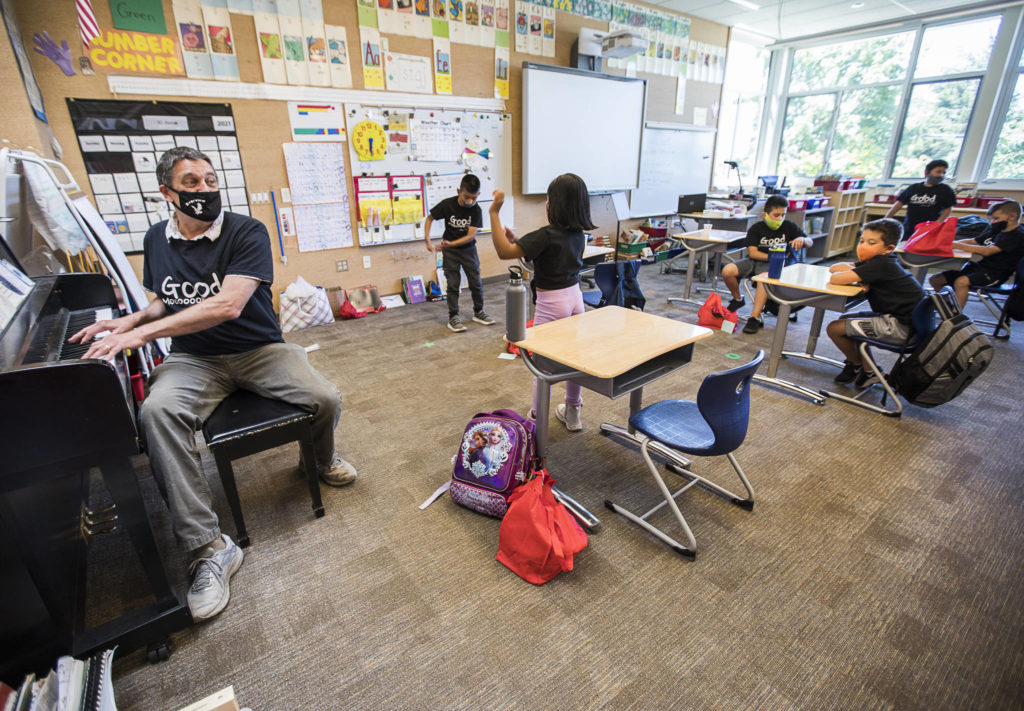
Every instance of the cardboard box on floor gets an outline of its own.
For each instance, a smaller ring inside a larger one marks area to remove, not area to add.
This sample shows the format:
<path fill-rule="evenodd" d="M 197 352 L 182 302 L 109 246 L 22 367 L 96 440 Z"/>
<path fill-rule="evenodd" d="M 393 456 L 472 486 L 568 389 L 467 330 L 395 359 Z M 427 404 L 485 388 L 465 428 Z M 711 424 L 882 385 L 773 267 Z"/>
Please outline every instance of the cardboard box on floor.
<path fill-rule="evenodd" d="M 240 711 L 232 685 L 207 697 L 180 710 L 181 711 Z"/>

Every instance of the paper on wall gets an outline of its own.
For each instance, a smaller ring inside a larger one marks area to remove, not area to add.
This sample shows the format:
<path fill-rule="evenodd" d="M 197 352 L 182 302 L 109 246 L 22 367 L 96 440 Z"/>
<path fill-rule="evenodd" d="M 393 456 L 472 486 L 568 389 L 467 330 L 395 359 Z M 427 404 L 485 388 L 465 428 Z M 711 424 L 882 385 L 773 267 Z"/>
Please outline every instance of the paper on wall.
<path fill-rule="evenodd" d="M 515 0 L 515 51 L 518 53 L 529 53 L 529 10 L 530 4 L 526 3 L 521 0 Z"/>
<path fill-rule="evenodd" d="M 448 10 L 449 40 L 453 43 L 465 43 L 466 29 L 465 23 L 464 0 L 447 0 L 448 4 Z"/>
<path fill-rule="evenodd" d="M 387 90 L 415 93 L 433 93 L 432 62 L 431 58 L 386 51 L 384 51 L 384 69 Z"/>
<path fill-rule="evenodd" d="M 494 94 L 495 98 L 504 99 L 509 99 L 509 59 L 508 36 L 508 32 L 495 32 L 497 42 L 504 42 L 504 46 L 495 46 L 494 73 Z"/>
<path fill-rule="evenodd" d="M 380 34 L 377 29 L 361 26 L 360 30 L 361 60 L 364 84 L 364 89 L 385 89 L 383 72 Z"/>
<path fill-rule="evenodd" d="M 200 0 L 173 0 L 172 5 L 176 30 L 181 41 L 183 59 L 187 76 L 191 78 L 199 78 L 204 79 L 213 77 L 213 69 L 209 53 L 209 47 Z"/>
<path fill-rule="evenodd" d="M 449 39 L 434 36 L 433 44 L 434 91 L 438 94 L 450 95 L 452 91 L 452 76 L 450 43 Z"/>
<path fill-rule="evenodd" d="M 336 88 L 348 88 L 352 86 L 351 69 L 346 28 L 342 26 L 330 25 L 325 25 L 325 31 L 327 43 L 331 85 Z"/>
<path fill-rule="evenodd" d="M 306 53 L 300 9 L 298 0 L 278 0 L 278 22 L 281 33 L 286 74 L 288 83 L 294 85 L 309 85 L 309 75 L 307 67 Z"/>
<path fill-rule="evenodd" d="M 546 57 L 555 57 L 555 34 L 556 12 L 553 7 L 542 7 L 542 54 Z"/>
<path fill-rule="evenodd" d="M 284 62 L 284 49 L 278 21 L 276 0 L 254 0 L 254 24 L 264 83 L 287 84 L 287 78 Z"/>
<path fill-rule="evenodd" d="M 483 47 L 493 47 L 495 39 L 494 37 L 495 27 L 495 9 L 494 0 L 480 0 L 479 5 L 479 10 L 480 16 L 478 30 L 478 44 Z"/>
<path fill-rule="evenodd" d="M 538 5 L 528 4 L 529 40 L 528 46 L 530 54 L 541 55 L 543 51 L 543 29 L 542 12 L 544 8 Z"/>
<path fill-rule="evenodd" d="M 302 20 L 304 47 L 306 55 L 310 84 L 314 86 L 331 86 L 331 81 L 323 18 L 323 12 L 321 0 L 300 0 L 300 9 Z"/>
<path fill-rule="evenodd" d="M 234 45 L 234 38 L 228 9 L 225 0 L 204 0 L 202 7 L 203 18 L 208 31 L 210 55 L 214 78 L 220 80 L 237 81 L 239 77 L 239 70 Z"/>

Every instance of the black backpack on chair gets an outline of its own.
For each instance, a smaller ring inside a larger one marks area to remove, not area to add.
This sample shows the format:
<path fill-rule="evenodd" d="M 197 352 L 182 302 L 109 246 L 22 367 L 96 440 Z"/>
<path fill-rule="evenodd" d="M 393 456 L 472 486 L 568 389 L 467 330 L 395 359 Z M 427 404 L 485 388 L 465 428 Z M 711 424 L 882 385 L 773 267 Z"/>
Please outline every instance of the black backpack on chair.
<path fill-rule="evenodd" d="M 924 336 L 909 357 L 896 363 L 890 375 L 893 388 L 909 402 L 920 407 L 933 407 L 952 400 L 988 367 L 993 356 L 993 348 L 988 338 L 978 331 L 972 320 L 961 312 L 952 289 L 948 286 L 930 296 L 940 321 L 931 334 Z"/>

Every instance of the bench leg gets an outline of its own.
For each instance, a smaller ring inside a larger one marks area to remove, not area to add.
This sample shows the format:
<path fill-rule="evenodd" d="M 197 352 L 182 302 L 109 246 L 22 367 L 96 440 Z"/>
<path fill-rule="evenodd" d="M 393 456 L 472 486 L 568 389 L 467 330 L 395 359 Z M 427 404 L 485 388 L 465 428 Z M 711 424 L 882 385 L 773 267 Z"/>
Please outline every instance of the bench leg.
<path fill-rule="evenodd" d="M 230 457 L 220 450 L 213 450 L 215 460 L 235 523 L 236 527 L 237 544 L 242 548 L 248 547 L 249 541 L 245 525 Z"/>
<path fill-rule="evenodd" d="M 317 518 L 324 516 L 324 508 L 322 504 L 320 485 L 317 469 L 316 458 L 311 429 L 307 427 L 304 434 L 299 438 L 302 462 L 308 481 L 314 514 Z"/>

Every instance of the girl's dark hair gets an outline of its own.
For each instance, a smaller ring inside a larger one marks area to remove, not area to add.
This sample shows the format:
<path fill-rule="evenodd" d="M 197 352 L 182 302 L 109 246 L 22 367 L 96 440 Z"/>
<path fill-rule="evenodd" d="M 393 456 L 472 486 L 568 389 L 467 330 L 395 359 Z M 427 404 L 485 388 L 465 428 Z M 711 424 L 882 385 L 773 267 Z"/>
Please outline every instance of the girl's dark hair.
<path fill-rule="evenodd" d="M 547 190 L 548 208 L 548 219 L 551 224 L 566 230 L 592 230 L 597 228 L 591 221 L 589 194 L 585 183 L 578 175 L 567 173 L 559 176 L 551 181 Z"/>

